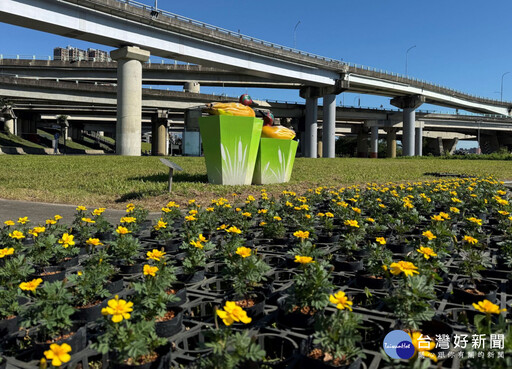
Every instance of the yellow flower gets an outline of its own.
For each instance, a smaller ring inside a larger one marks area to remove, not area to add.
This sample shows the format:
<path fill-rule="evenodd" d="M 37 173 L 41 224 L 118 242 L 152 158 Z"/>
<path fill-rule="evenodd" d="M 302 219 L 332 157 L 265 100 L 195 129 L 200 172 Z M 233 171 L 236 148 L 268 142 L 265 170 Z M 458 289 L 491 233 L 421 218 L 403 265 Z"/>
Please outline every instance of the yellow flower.
<path fill-rule="evenodd" d="M 386 239 L 383 237 L 378 237 L 376 238 L 376 242 L 377 242 L 382 245 L 385 245 L 386 243 Z"/>
<path fill-rule="evenodd" d="M 195 203 L 197 201 L 194 199 L 192 199 L 188 201 L 189 206 L 190 205 Z"/>
<path fill-rule="evenodd" d="M 502 196 L 506 195 L 506 191 L 500 190 L 498 190 L 497 193 L 498 195 Z"/>
<path fill-rule="evenodd" d="M 441 215 L 433 215 L 435 216 L 431 216 L 431 219 L 436 221 L 440 221 L 441 222 L 445 220 Z"/>
<path fill-rule="evenodd" d="M 198 235 L 198 240 L 201 242 L 205 242 L 208 240 L 201 234 Z"/>
<path fill-rule="evenodd" d="M 436 257 L 437 255 L 432 248 L 428 247 L 420 246 L 420 249 L 415 250 L 421 254 L 423 254 L 424 258 L 428 260 L 431 257 Z"/>
<path fill-rule="evenodd" d="M 473 217 L 469 217 L 471 218 L 467 218 L 467 220 L 480 226 L 482 225 L 482 219 L 480 219 Z"/>
<path fill-rule="evenodd" d="M 198 211 L 194 209 L 193 209 L 188 212 L 190 215 L 194 215 L 198 214 Z"/>
<path fill-rule="evenodd" d="M 188 221 L 193 221 L 198 220 L 192 215 L 188 216 L 185 216 L 185 220 Z"/>
<path fill-rule="evenodd" d="M 266 209 L 259 209 L 258 212 L 258 214 L 265 214 L 269 211 Z"/>
<path fill-rule="evenodd" d="M 9 233 L 9 237 L 14 238 L 19 240 L 25 238 L 24 234 L 22 232 L 15 230 L 11 233 Z"/>
<path fill-rule="evenodd" d="M 400 261 L 397 263 L 392 263 L 390 266 L 390 271 L 393 275 L 397 275 L 401 273 L 402 272 L 407 276 L 411 276 L 414 274 L 418 274 L 420 273 L 416 270 L 418 269 L 413 263 L 405 261 Z"/>
<path fill-rule="evenodd" d="M 251 195 L 250 194 L 247 198 L 247 201 L 245 202 L 251 202 L 255 201 L 255 198 Z"/>
<path fill-rule="evenodd" d="M 28 221 L 29 223 L 28 217 L 21 217 L 18 219 L 18 223 L 23 224 L 23 225 L 27 223 Z"/>
<path fill-rule="evenodd" d="M 196 241 L 192 240 L 191 242 L 190 240 L 190 244 L 195 247 L 199 249 L 203 249 L 204 247 L 200 241 Z"/>
<path fill-rule="evenodd" d="M 488 300 L 486 298 L 485 300 L 475 303 L 472 304 L 475 309 L 483 313 L 490 314 L 499 314 L 502 312 L 506 311 L 506 309 L 500 309 L 498 305 L 494 304 Z"/>
<path fill-rule="evenodd" d="M 12 255 L 14 252 L 14 248 L 2 248 L 4 249 L 0 249 L 0 258 L 4 258 L 5 256 Z"/>
<path fill-rule="evenodd" d="M 213 212 L 214 210 L 214 208 L 212 207 L 207 207 L 206 210 L 208 212 Z"/>
<path fill-rule="evenodd" d="M 427 357 L 433 361 L 437 363 L 437 356 L 429 351 L 435 348 L 435 342 L 431 340 L 427 340 L 425 336 L 423 336 L 421 332 L 415 331 L 417 332 L 408 333 L 411 338 L 412 343 L 415 348 L 417 352 L 421 353 L 421 355 Z"/>
<path fill-rule="evenodd" d="M 54 219 L 57 221 L 63 218 L 62 216 L 57 214 L 57 215 L 54 216 Z"/>
<path fill-rule="evenodd" d="M 352 207 L 352 210 L 357 213 L 360 214 L 361 214 L 361 209 L 360 209 L 356 207 Z"/>
<path fill-rule="evenodd" d="M 282 218 L 278 216 L 274 216 L 273 219 L 277 221 L 281 221 L 282 219 Z"/>
<path fill-rule="evenodd" d="M 224 324 L 227 326 L 229 326 L 235 322 L 241 322 L 248 325 L 252 320 L 249 316 L 248 318 L 246 311 L 245 311 L 233 301 L 227 301 L 224 307 L 224 310 L 220 310 L 220 309 L 216 311 L 218 317 L 222 319 Z"/>
<path fill-rule="evenodd" d="M 246 247 L 238 247 L 236 251 L 236 254 L 240 255 L 243 258 L 249 257 L 251 254 L 251 249 Z"/>
<path fill-rule="evenodd" d="M 429 230 L 422 233 L 422 235 L 426 237 L 429 241 L 438 237 L 436 236 Z"/>
<path fill-rule="evenodd" d="M 163 207 L 162 209 L 161 207 L 161 211 L 167 213 L 171 212 L 171 209 L 167 207 Z"/>
<path fill-rule="evenodd" d="M 8 220 L 3 223 L 7 226 L 14 226 L 15 224 L 15 222 L 11 220 Z"/>
<path fill-rule="evenodd" d="M 506 216 L 510 214 L 508 211 L 503 211 L 501 210 L 497 212 L 500 214 Z"/>
<path fill-rule="evenodd" d="M 89 238 L 86 242 L 87 245 L 95 246 L 99 246 L 104 244 L 97 238 Z"/>
<path fill-rule="evenodd" d="M 131 315 L 129 313 L 133 311 L 133 302 L 128 302 L 119 298 L 116 294 L 115 298 L 108 301 L 108 306 L 102 309 L 102 315 L 106 316 L 107 315 L 112 315 L 112 320 L 114 323 L 118 323 L 125 319 L 130 319 Z"/>
<path fill-rule="evenodd" d="M 165 222 L 161 219 L 160 219 L 154 227 L 155 230 L 160 230 L 161 228 L 165 228 L 167 227 L 167 223 Z"/>
<path fill-rule="evenodd" d="M 57 221 L 53 219 L 48 219 L 44 222 L 48 225 L 53 225 L 57 223 Z"/>
<path fill-rule="evenodd" d="M 224 230 L 228 227 L 224 224 L 223 224 L 216 229 L 218 230 Z"/>
<path fill-rule="evenodd" d="M 352 308 L 351 305 L 353 305 L 353 302 L 349 300 L 345 293 L 343 291 L 339 291 L 334 294 L 335 295 L 330 295 L 329 299 L 331 303 L 336 305 L 337 309 L 342 310 L 347 309 L 352 312 Z"/>
<path fill-rule="evenodd" d="M 325 216 L 329 218 L 333 218 L 334 216 L 334 214 L 330 212 L 326 212 L 325 215 Z"/>
<path fill-rule="evenodd" d="M 159 270 L 158 267 L 154 266 L 151 266 L 147 264 L 145 264 L 143 268 L 143 271 L 144 275 L 150 275 L 154 277 L 155 275 L 156 277 L 156 272 Z"/>
<path fill-rule="evenodd" d="M 450 212 L 457 214 L 461 213 L 460 212 L 460 210 L 458 208 L 454 207 L 450 207 Z"/>
<path fill-rule="evenodd" d="M 70 246 L 74 246 L 75 244 L 74 239 L 74 235 L 71 235 L 67 233 L 65 233 L 61 236 L 63 237 L 57 242 L 61 244 L 62 244 L 64 248 L 66 248 Z"/>
<path fill-rule="evenodd" d="M 359 225 L 357 220 L 345 220 L 344 223 L 344 225 L 351 226 L 349 227 L 359 228 Z"/>
<path fill-rule="evenodd" d="M 129 231 L 126 227 L 118 226 L 116 230 L 116 232 L 120 235 L 125 235 L 129 233 L 131 233 L 131 231 Z"/>
<path fill-rule="evenodd" d="M 92 224 L 96 222 L 90 218 L 83 217 L 83 218 L 80 219 L 83 221 L 83 222 Z"/>
<path fill-rule="evenodd" d="M 44 351 L 44 355 L 47 360 L 52 360 L 52 366 L 57 367 L 61 366 L 62 364 L 67 362 L 71 360 L 71 356 L 69 354 L 72 350 L 71 346 L 66 343 L 59 345 L 55 343 L 50 345 L 50 350 Z"/>
<path fill-rule="evenodd" d="M 467 235 L 465 235 L 463 239 L 465 241 L 470 244 L 474 245 L 478 243 L 478 240 L 477 239 Z"/>
<path fill-rule="evenodd" d="M 150 259 L 158 261 L 160 261 L 162 257 L 163 258 L 166 253 L 157 249 L 153 249 L 152 251 L 148 251 L 147 254 L 147 259 Z"/>
<path fill-rule="evenodd" d="M 379 207 L 384 209 L 385 208 L 387 207 L 383 204 L 379 204 Z"/>
<path fill-rule="evenodd" d="M 367 218 L 366 220 L 370 223 L 375 223 L 375 219 L 371 218 Z"/>
<path fill-rule="evenodd" d="M 309 238 L 309 231 L 302 231 L 300 230 L 293 233 L 293 235 L 297 238 L 301 239 L 303 241 Z"/>
<path fill-rule="evenodd" d="M 231 233 L 241 234 L 243 232 L 235 226 L 232 226 L 227 229 L 226 228 L 226 232 Z"/>
<path fill-rule="evenodd" d="M 98 209 L 94 209 L 92 213 L 94 215 L 98 216 L 102 214 L 103 214 L 103 213 L 105 210 L 105 208 L 96 208 Z"/>
<path fill-rule="evenodd" d="M 27 282 L 23 282 L 19 285 L 20 289 L 27 291 L 35 291 L 36 289 L 43 281 L 41 278 L 33 279 L 34 280 Z"/>
<path fill-rule="evenodd" d="M 84 206 L 79 206 L 75 209 L 78 211 L 85 211 L 88 209 Z"/>
<path fill-rule="evenodd" d="M 122 217 L 120 220 L 121 223 L 134 223 L 136 222 L 136 218 L 134 217 Z"/>
<path fill-rule="evenodd" d="M 259 223 L 259 226 L 263 226 L 267 224 L 267 223 L 263 221 Z"/>
<path fill-rule="evenodd" d="M 235 211 L 237 212 L 239 212 L 243 209 L 239 208 L 236 208 Z"/>
<path fill-rule="evenodd" d="M 250 217 L 253 215 L 249 212 L 244 212 L 243 211 L 242 216 L 248 217 Z"/>
<path fill-rule="evenodd" d="M 38 237 L 39 234 L 44 232 L 47 229 L 44 227 L 34 227 L 33 229 L 28 231 L 28 233 L 34 236 L 34 237 Z"/>
<path fill-rule="evenodd" d="M 403 206 L 404 208 L 413 209 L 414 207 L 414 206 L 411 202 L 407 201 L 408 202 L 405 202 Z"/>
<path fill-rule="evenodd" d="M 312 257 L 306 256 L 302 256 L 296 255 L 294 261 L 295 263 L 306 264 L 314 262 Z"/>

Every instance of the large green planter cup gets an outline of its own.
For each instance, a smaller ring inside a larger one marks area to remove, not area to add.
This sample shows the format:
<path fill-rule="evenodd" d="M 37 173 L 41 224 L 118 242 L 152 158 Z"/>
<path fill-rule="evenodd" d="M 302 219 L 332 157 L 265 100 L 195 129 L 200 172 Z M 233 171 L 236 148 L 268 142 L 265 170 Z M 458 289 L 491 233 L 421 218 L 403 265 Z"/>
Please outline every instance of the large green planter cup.
<path fill-rule="evenodd" d="M 209 116 L 199 118 L 199 124 L 209 182 L 214 184 L 233 185 L 244 185 L 251 184 L 253 176 L 256 159 L 263 123 L 261 119 L 251 117 L 229 116 Z"/>
<path fill-rule="evenodd" d="M 253 181 L 254 184 L 284 183 L 289 181 L 291 176 L 295 157 L 298 145 L 298 141 L 270 138 L 262 138 L 260 144 L 254 172 Z"/>

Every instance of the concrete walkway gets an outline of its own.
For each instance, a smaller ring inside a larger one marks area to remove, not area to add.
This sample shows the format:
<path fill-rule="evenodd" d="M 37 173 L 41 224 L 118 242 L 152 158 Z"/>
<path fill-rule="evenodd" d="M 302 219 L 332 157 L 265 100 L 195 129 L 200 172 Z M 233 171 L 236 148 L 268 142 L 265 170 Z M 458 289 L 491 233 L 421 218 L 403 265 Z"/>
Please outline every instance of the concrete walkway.
<path fill-rule="evenodd" d="M 77 205 L 60 204 L 56 204 L 35 202 L 0 199 L 0 227 L 4 226 L 3 222 L 7 220 L 17 221 L 19 217 L 27 216 L 33 225 L 44 224 L 46 219 L 53 218 L 57 213 L 63 217 L 62 222 L 69 225 L 73 220 Z M 107 209 L 104 214 L 107 219 L 113 223 L 118 223 L 121 217 L 127 213 L 122 210 Z M 149 214 L 148 219 L 155 219 L 159 217 L 161 213 L 155 212 Z M 92 208 L 87 208 L 90 211 L 95 210 Z"/>

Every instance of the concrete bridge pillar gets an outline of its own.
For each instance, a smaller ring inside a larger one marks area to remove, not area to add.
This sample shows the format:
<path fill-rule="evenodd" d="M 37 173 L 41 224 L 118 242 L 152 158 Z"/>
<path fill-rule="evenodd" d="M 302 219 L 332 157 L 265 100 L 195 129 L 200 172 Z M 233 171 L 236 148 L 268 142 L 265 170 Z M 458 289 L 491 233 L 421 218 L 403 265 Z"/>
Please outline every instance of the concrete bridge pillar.
<path fill-rule="evenodd" d="M 317 126 L 318 101 L 318 97 L 306 97 L 306 110 L 305 133 L 305 157 L 313 158 L 317 158 L 318 124 Z"/>
<path fill-rule="evenodd" d="M 375 125 L 371 127 L 370 150 L 370 158 L 378 158 L 378 147 L 379 131 L 379 127 Z"/>
<path fill-rule="evenodd" d="M 69 138 L 74 141 L 78 141 L 82 139 L 82 131 L 80 125 L 79 125 L 75 123 L 75 124 L 70 125 L 68 129 L 69 131 Z"/>
<path fill-rule="evenodd" d="M 410 96 L 405 96 L 393 98 L 391 101 L 391 105 L 403 109 L 403 131 L 402 138 L 403 156 L 414 156 L 415 152 L 415 111 L 425 100 L 424 96 L 418 95 L 412 95 Z"/>
<path fill-rule="evenodd" d="M 157 156 L 164 156 L 168 155 L 168 147 L 167 143 L 168 137 L 168 110 L 158 109 L 157 113 L 152 116 L 152 155 Z"/>
<path fill-rule="evenodd" d="M 415 155 L 418 156 L 422 156 L 423 154 L 423 122 L 419 122 L 418 126 L 415 129 Z"/>
<path fill-rule="evenodd" d="M 191 82 L 186 82 L 184 85 L 184 92 L 196 93 L 200 93 L 200 83 L 196 81 L 189 81 Z"/>
<path fill-rule="evenodd" d="M 368 156 L 368 131 L 366 127 L 362 126 L 359 130 L 357 136 L 357 157 L 363 158 L 367 158 Z"/>
<path fill-rule="evenodd" d="M 500 143 L 498 137 L 499 136 L 496 133 L 492 134 L 481 134 L 480 137 L 480 142 L 481 152 L 484 154 L 490 154 L 496 152 L 500 150 Z"/>
<path fill-rule="evenodd" d="M 321 140 L 320 139 L 317 143 L 317 149 L 318 157 L 321 158 L 323 157 L 323 141 Z"/>
<path fill-rule="evenodd" d="M 386 129 L 387 133 L 386 137 L 387 145 L 387 157 L 390 158 L 396 158 L 396 136 L 397 128 L 391 127 L 390 127 Z"/>
<path fill-rule="evenodd" d="M 323 158 L 335 158 L 335 131 L 336 109 L 336 94 L 328 94 L 323 97 L 323 130 L 322 134 L 323 148 Z"/>
<path fill-rule="evenodd" d="M 141 156 L 141 133 L 142 129 L 141 125 L 142 115 L 142 63 L 147 61 L 150 55 L 149 51 L 143 50 L 135 46 L 127 46 L 110 52 L 111 58 L 117 61 L 117 78 L 118 82 L 117 89 L 117 115 L 116 138 L 116 154 L 130 156 Z"/>

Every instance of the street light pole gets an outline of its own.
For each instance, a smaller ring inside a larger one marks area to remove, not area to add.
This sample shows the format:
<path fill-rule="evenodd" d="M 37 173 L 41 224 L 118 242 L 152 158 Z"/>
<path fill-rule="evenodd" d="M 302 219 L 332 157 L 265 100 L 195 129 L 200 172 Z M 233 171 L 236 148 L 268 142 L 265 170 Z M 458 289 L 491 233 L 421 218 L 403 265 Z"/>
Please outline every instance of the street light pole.
<path fill-rule="evenodd" d="M 501 103 L 503 100 L 503 82 L 504 76 L 510 73 L 511 72 L 506 72 L 502 74 L 501 81 L 500 98 Z"/>
<path fill-rule="evenodd" d="M 297 28 L 301 22 L 300 19 L 295 26 L 294 29 L 294 50 L 296 47 L 296 32 Z"/>
<path fill-rule="evenodd" d="M 414 46 L 409 47 L 406 52 L 405 69 L 405 74 L 407 77 L 408 73 L 408 53 L 414 48 L 416 48 L 416 45 L 412 45 Z"/>

